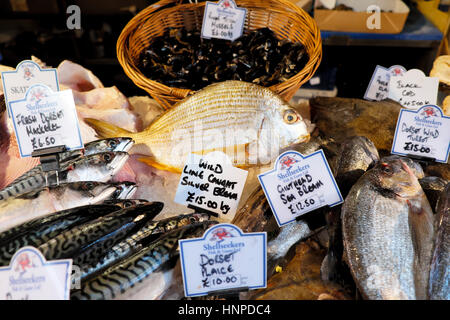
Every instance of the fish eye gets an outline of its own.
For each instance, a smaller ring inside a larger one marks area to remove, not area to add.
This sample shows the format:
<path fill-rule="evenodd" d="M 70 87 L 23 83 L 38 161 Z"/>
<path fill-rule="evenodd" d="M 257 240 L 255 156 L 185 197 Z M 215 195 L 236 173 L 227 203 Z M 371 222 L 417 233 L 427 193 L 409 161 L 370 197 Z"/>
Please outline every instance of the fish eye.
<path fill-rule="evenodd" d="M 87 182 L 85 185 L 86 189 L 89 190 L 93 189 L 94 185 L 95 184 L 91 182 Z"/>
<path fill-rule="evenodd" d="M 288 124 L 292 124 L 296 122 L 299 118 L 295 111 L 291 110 L 286 110 L 283 116 L 284 121 Z"/>
<path fill-rule="evenodd" d="M 127 208 L 132 206 L 134 204 L 130 201 L 125 201 L 124 203 L 124 207 Z"/>
<path fill-rule="evenodd" d="M 388 174 L 392 172 L 391 168 L 390 167 L 387 163 L 383 163 L 382 165 L 382 169 L 384 173 L 388 173 Z"/>
<path fill-rule="evenodd" d="M 109 140 L 109 145 L 111 148 L 115 148 L 117 146 L 117 142 L 115 140 L 111 140 L 110 142 Z"/>
<path fill-rule="evenodd" d="M 109 162 L 111 159 L 112 158 L 110 154 L 107 153 L 103 155 L 103 157 L 104 161 Z"/>

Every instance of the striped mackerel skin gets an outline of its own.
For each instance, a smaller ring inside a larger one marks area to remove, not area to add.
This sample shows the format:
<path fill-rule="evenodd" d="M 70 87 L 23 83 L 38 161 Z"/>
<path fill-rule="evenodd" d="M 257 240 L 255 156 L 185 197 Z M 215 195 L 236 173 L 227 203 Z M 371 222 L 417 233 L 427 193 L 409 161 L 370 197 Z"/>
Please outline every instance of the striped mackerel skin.
<path fill-rule="evenodd" d="M 125 239 L 107 251 L 99 258 L 90 260 L 86 259 L 80 263 L 74 256 L 74 264 L 79 266 L 82 271 L 81 274 L 81 280 L 82 282 L 86 281 L 108 267 L 116 263 L 137 252 L 143 248 L 145 244 L 157 239 L 157 237 L 166 232 L 168 232 L 187 225 L 201 222 L 208 221 L 211 216 L 207 214 L 193 213 L 169 218 L 157 221 L 152 221 L 148 223 L 136 233 Z"/>
<path fill-rule="evenodd" d="M 208 221 L 203 223 L 186 226 L 168 233 L 158 240 L 126 260 L 113 266 L 105 271 L 100 275 L 83 284 L 80 290 L 74 291 L 71 296 L 72 299 L 93 300 L 101 300 L 114 298 L 145 279 L 154 271 L 170 259 L 175 253 L 178 246 L 178 240 L 189 237 L 199 237 L 213 224 L 218 222 Z"/>

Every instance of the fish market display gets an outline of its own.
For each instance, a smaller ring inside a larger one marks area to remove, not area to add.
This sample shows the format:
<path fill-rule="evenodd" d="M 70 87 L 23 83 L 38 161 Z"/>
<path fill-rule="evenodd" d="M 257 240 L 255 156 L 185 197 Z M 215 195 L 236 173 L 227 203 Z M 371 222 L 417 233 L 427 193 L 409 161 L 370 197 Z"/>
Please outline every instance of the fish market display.
<path fill-rule="evenodd" d="M 290 78 L 302 70 L 308 61 L 308 55 L 302 43 L 293 43 L 286 40 L 280 40 L 268 27 L 249 32 L 232 42 L 226 40 L 201 38 L 199 31 L 187 31 L 183 29 L 170 29 L 162 36 L 154 38 L 150 47 L 143 51 L 140 57 L 139 69 L 149 78 L 171 87 L 183 88 L 198 90 L 212 83 L 228 80 L 241 80 L 267 86 L 275 85 Z"/>
<path fill-rule="evenodd" d="M 94 219 L 100 216 L 106 215 L 112 212 L 120 210 L 120 207 L 115 205 L 89 205 L 61 211 L 45 217 L 36 219 L 22 224 L 0 233 L 0 265 L 4 266 L 9 264 L 10 260 L 16 251 L 25 246 L 30 246 L 37 247 L 55 237 L 64 231 L 73 227 Z"/>
<path fill-rule="evenodd" d="M 249 83 L 237 81 L 227 81 L 211 85 L 179 103 L 156 120 L 146 129 L 139 133 L 132 133 L 109 124 L 86 118 L 86 122 L 95 128 L 101 137 L 108 137 L 125 136 L 130 137 L 137 143 L 132 151 L 149 157 L 142 160 L 156 167 L 180 173 L 190 152 L 202 154 L 216 150 L 224 151 L 230 156 L 234 165 L 243 166 L 250 164 L 267 163 L 277 157 L 279 149 L 297 143 L 306 141 L 310 138 L 306 125 L 301 116 L 291 107 L 269 89 Z"/>
<path fill-rule="evenodd" d="M 0 233 L 15 226 L 33 219 L 40 218 L 55 212 L 80 206 L 99 203 L 114 196 L 117 191 L 122 192 L 122 185 L 118 184 L 110 184 L 98 182 L 75 182 L 71 183 L 63 184 L 55 187 L 44 187 L 18 197 L 8 199 L 0 202 Z"/>
<path fill-rule="evenodd" d="M 437 213 L 439 216 L 435 246 L 430 272 L 429 297 L 432 300 L 450 300 L 450 219 L 450 185 L 448 183 L 439 200 Z"/>
<path fill-rule="evenodd" d="M 354 278 L 364 298 L 371 299 L 426 299 L 434 235 L 433 218 L 433 213 L 416 177 L 410 168 L 400 159 L 393 159 L 378 164 L 372 169 L 366 172 L 351 189 L 342 208 L 342 223 L 345 257 Z"/>
<path fill-rule="evenodd" d="M 71 257 L 78 252 L 78 259 L 73 263 L 77 262 L 90 255 L 95 255 L 96 250 L 101 251 L 102 247 L 108 249 L 107 245 L 112 246 L 116 243 L 114 239 L 121 239 L 141 228 L 148 221 L 152 219 L 162 210 L 163 203 L 147 203 L 149 204 L 140 205 L 116 211 L 61 233 L 38 247 L 40 251 L 48 260 L 61 259 Z"/>
<path fill-rule="evenodd" d="M 85 300 L 114 298 L 139 282 L 143 281 L 146 278 L 154 271 L 170 259 L 175 253 L 178 246 L 178 240 L 190 237 L 194 238 L 202 236 L 207 229 L 216 222 L 210 221 L 189 225 L 179 229 L 173 230 L 154 242 L 149 244 L 145 248 L 118 264 L 111 267 L 98 276 L 82 284 L 81 289 L 71 292 L 71 299 L 81 299 Z"/>
<path fill-rule="evenodd" d="M 106 152 L 108 153 L 93 154 L 68 163 L 58 173 L 54 172 L 47 173 L 40 170 L 34 175 L 25 174 L 28 176 L 23 178 L 11 184 L 4 189 L 0 191 L 0 200 L 4 200 L 12 197 L 16 197 L 42 187 L 61 183 L 65 183 L 87 181 L 92 181 L 107 182 L 119 171 L 128 159 L 128 154 L 125 152 Z"/>

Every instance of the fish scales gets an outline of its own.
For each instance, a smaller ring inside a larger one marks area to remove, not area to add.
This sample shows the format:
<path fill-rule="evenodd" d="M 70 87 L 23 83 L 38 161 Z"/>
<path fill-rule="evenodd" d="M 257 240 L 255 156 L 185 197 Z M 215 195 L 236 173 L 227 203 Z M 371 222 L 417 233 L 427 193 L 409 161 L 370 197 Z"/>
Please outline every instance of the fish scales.
<path fill-rule="evenodd" d="M 168 233 L 140 251 L 134 254 L 125 260 L 113 266 L 106 270 L 100 275 L 82 284 L 81 289 L 72 293 L 71 299 L 112 299 L 146 278 L 155 270 L 170 259 L 178 246 L 178 240 L 183 238 L 200 236 L 205 230 L 215 222 L 208 221 L 208 222 L 186 226 Z"/>
<path fill-rule="evenodd" d="M 47 188 L 47 187 L 13 198 L 8 199 L 0 202 L 0 233 L 13 227 L 31 220 L 47 216 L 55 212 L 76 207 L 98 203 L 110 198 L 121 186 L 120 184 L 114 185 L 98 182 L 81 182 L 62 184 L 56 187 Z"/>
<path fill-rule="evenodd" d="M 0 200 L 5 200 L 11 197 L 15 197 L 32 191 L 39 188 L 55 184 L 85 181 L 95 181 L 106 182 L 122 168 L 128 158 L 128 154 L 124 152 L 106 152 L 88 156 L 81 158 L 62 167 L 61 171 L 57 173 L 53 172 L 49 173 L 40 171 L 40 172 L 16 183 L 12 183 L 4 189 L 0 191 Z"/>
<path fill-rule="evenodd" d="M 48 218 L 51 219 L 38 219 L 29 224 L 21 225 L 6 232 L 1 234 L 3 236 L 0 247 L 0 265 L 7 265 L 16 251 L 22 247 L 27 246 L 37 247 L 46 242 L 60 233 L 74 226 L 95 218 L 101 214 L 105 214 L 120 209 L 120 207 L 114 206 L 103 206 L 83 207 L 81 209 L 92 215 L 83 214 L 77 215 L 72 213 L 73 210 L 66 210 L 59 214 L 58 213 Z"/>

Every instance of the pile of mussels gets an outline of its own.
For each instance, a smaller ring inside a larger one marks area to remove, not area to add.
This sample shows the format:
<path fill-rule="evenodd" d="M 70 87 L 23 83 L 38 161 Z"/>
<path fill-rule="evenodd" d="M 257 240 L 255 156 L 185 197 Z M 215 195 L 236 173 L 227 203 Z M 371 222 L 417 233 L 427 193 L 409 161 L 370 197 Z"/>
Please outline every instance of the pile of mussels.
<path fill-rule="evenodd" d="M 300 43 L 293 43 L 286 40 L 279 40 L 269 28 L 262 28 L 248 33 L 233 41 L 214 39 L 203 39 L 198 31 L 189 32 L 184 29 L 170 29 L 162 36 L 155 38 L 149 47 L 143 51 L 140 57 L 138 67 L 148 78 L 172 87 L 198 90 L 212 83 L 228 80 L 241 80 L 258 84 L 264 86 L 271 86 L 285 81 L 296 74 L 304 68 L 309 58 L 304 46 Z"/>

